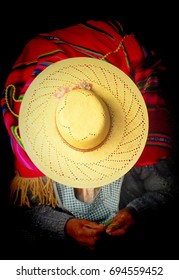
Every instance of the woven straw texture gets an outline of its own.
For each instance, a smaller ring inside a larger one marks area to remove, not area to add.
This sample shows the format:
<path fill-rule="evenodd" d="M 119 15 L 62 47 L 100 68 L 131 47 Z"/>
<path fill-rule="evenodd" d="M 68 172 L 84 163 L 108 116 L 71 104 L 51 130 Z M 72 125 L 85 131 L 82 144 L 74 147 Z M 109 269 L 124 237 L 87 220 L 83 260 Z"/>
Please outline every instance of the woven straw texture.
<path fill-rule="evenodd" d="M 148 133 L 148 113 L 142 96 L 138 88 L 129 77 L 116 67 L 107 62 L 91 58 L 69 58 L 52 64 L 39 74 L 29 87 L 23 99 L 20 110 L 19 123 L 20 134 L 24 148 L 27 153 L 36 166 L 46 175 L 52 179 L 65 185 L 77 188 L 92 188 L 106 185 L 116 180 L 128 172 L 136 162 L 140 156 L 145 145 Z M 55 94 L 59 87 L 74 84 L 78 84 L 84 80 L 92 84 L 92 91 L 99 96 L 106 103 L 110 113 L 111 125 L 109 135 L 102 145 L 97 148 L 90 151 L 79 151 L 66 144 L 61 137 L 57 128 L 56 119 L 56 111 L 58 107 L 58 101 Z"/>

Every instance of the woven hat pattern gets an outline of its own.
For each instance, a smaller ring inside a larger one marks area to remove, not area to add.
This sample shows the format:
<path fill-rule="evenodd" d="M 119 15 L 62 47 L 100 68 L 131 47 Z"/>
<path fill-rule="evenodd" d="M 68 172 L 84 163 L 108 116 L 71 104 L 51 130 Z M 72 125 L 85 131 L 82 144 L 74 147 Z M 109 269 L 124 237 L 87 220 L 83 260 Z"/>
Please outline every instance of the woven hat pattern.
<path fill-rule="evenodd" d="M 148 131 L 148 119 L 147 110 L 142 96 L 138 88 L 128 76 L 114 66 L 107 62 L 89 58 L 71 58 L 53 64 L 40 73 L 27 90 L 20 108 L 19 125 L 20 133 L 25 150 L 31 159 L 42 172 L 54 180 L 65 185 L 75 187 L 91 188 L 103 186 L 117 179 L 127 173 L 137 161 L 142 152 L 146 142 Z M 110 133 L 102 145 L 91 151 L 79 151 L 66 144 L 60 136 L 55 121 L 55 116 L 58 104 L 58 101 L 54 94 L 58 89 L 59 86 L 65 86 L 73 84 L 79 84 L 83 79 L 93 85 L 92 89 L 107 105 L 110 113 L 111 121 Z"/>

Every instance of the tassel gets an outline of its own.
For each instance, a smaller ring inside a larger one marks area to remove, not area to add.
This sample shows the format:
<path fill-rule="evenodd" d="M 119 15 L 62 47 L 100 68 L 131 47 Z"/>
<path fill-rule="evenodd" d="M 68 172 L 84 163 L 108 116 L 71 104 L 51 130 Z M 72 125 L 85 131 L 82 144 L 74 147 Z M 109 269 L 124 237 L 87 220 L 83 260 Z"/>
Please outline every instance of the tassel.
<path fill-rule="evenodd" d="M 28 194 L 28 190 L 30 190 L 32 194 L 32 199 L 34 199 L 38 198 L 39 202 L 39 205 L 48 205 L 54 207 L 59 207 L 58 201 L 55 195 L 53 187 L 52 181 L 50 178 L 46 177 L 26 178 L 25 178 L 18 175 L 13 178 L 13 179 L 10 185 L 10 203 L 13 203 L 14 205 L 18 203 L 18 206 L 24 206 L 31 207 L 30 198 L 29 200 Z"/>

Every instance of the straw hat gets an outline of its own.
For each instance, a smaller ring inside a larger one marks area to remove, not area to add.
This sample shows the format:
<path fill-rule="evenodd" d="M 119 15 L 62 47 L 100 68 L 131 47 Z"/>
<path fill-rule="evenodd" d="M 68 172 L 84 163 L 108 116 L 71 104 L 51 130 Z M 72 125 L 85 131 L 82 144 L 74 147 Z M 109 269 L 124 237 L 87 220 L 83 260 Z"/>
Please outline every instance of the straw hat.
<path fill-rule="evenodd" d="M 146 142 L 148 131 L 148 115 L 145 103 L 139 90 L 132 80 L 120 70 L 111 64 L 107 62 L 92 58 L 70 58 L 55 63 L 49 66 L 36 77 L 27 90 L 21 105 L 19 119 L 19 126 L 20 134 L 25 151 L 36 166 L 47 176 L 54 180 L 67 186 L 78 188 L 91 188 L 103 186 L 116 180 L 125 174 L 132 168 L 139 158 L 144 148 Z"/>

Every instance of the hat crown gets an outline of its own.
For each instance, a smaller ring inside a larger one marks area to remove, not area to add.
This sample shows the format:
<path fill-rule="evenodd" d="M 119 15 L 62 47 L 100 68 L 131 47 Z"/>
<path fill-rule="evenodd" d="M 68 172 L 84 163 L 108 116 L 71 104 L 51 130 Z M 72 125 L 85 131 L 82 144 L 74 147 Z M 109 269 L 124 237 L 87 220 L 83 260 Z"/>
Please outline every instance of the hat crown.
<path fill-rule="evenodd" d="M 110 128 L 110 115 L 107 106 L 104 101 L 91 90 L 81 89 L 74 89 L 64 94 L 59 100 L 56 112 L 56 124 L 60 134 L 64 141 L 74 148 L 81 150 L 90 150 L 95 148 L 102 144 L 106 138 L 109 132 Z"/>

